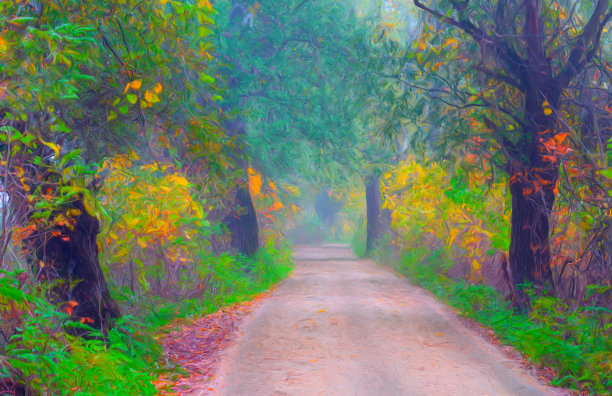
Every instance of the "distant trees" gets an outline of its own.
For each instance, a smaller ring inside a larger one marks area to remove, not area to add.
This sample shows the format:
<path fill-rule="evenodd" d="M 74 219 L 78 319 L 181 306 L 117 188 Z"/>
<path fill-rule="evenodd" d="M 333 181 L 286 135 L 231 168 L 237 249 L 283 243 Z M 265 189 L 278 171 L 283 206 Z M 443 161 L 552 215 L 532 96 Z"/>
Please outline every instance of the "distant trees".
<path fill-rule="evenodd" d="M 366 113 L 371 85 L 368 52 L 372 26 L 357 16 L 353 4 L 348 2 L 256 1 L 220 1 L 215 4 L 222 13 L 217 34 L 219 58 L 229 66 L 224 72 L 231 90 L 224 101 L 227 107 L 244 113 L 244 144 L 252 165 L 267 177 L 306 180 L 319 185 L 339 185 L 351 178 L 347 174 L 360 174 L 365 183 L 372 176 L 375 165 L 385 156 L 376 141 L 359 120 Z"/>

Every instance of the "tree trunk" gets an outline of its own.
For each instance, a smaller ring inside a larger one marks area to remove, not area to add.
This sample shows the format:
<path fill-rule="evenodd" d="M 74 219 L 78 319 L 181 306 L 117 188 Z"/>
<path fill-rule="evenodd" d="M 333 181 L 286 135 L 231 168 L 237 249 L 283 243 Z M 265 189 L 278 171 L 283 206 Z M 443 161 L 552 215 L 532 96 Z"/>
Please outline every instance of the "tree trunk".
<path fill-rule="evenodd" d="M 511 232 L 511 240 L 509 254 L 509 259 L 512 279 L 514 286 L 529 283 L 541 289 L 551 278 L 551 256 L 549 244 L 549 237 L 550 227 L 549 222 L 555 198 L 554 188 L 557 182 L 557 168 L 548 171 L 531 169 L 530 172 L 515 173 L 510 180 L 510 188 L 512 199 Z M 521 286 L 518 286 L 515 291 L 516 304 L 524 310 L 527 306 L 527 300 Z"/>
<path fill-rule="evenodd" d="M 98 255 L 98 247 L 96 238 L 99 232 L 99 224 L 98 219 L 90 215 L 86 210 L 83 201 L 79 200 L 72 203 L 72 216 L 65 216 L 69 219 L 52 228 L 50 233 L 42 233 L 38 237 L 31 239 L 31 246 L 35 254 L 36 262 L 34 267 L 37 271 L 40 280 L 47 281 L 51 286 L 51 301 L 63 305 L 63 310 L 70 313 L 72 317 L 103 331 L 109 328 L 110 320 L 120 316 L 120 310 L 110 295 L 103 272 L 100 267 Z"/>
<path fill-rule="evenodd" d="M 247 184 L 239 185 L 235 192 L 232 212 L 223 219 L 230 232 L 231 240 L 231 247 L 235 249 L 239 252 L 248 256 L 253 256 L 259 247 L 258 228 L 256 213 Z"/>
<path fill-rule="evenodd" d="M 382 196 L 380 188 L 380 177 L 370 177 L 367 182 L 366 187 L 367 231 L 366 254 L 369 254 L 375 246 L 379 239 L 384 235 L 387 230 L 385 211 L 382 210 Z"/>
<path fill-rule="evenodd" d="M 527 308 L 528 302 L 520 284 L 530 283 L 540 289 L 551 279 L 551 257 L 549 240 L 550 220 L 557 187 L 560 160 L 556 138 L 558 125 L 554 113 L 558 108 L 562 88 L 553 77 L 551 61 L 546 55 L 543 38 L 543 23 L 541 13 L 542 5 L 540 0 L 530 0 L 526 2 L 526 15 L 524 29 L 528 56 L 523 85 L 523 91 L 525 96 L 524 111 L 525 116 L 524 139 L 517 157 L 521 159 L 521 165 L 515 160 L 509 167 L 511 177 L 509 181 L 512 199 L 511 238 L 509 261 L 512 279 L 515 286 L 515 303 L 523 310 Z"/>
<path fill-rule="evenodd" d="M 515 297 L 517 305 L 522 309 L 526 309 L 528 302 L 520 284 L 531 283 L 540 290 L 551 280 L 551 256 L 549 240 L 550 222 L 558 184 L 560 159 L 555 138 L 557 134 L 554 118 L 546 115 L 542 112 L 542 97 L 530 99 L 528 94 L 526 108 L 528 114 L 532 115 L 525 134 L 531 138 L 522 151 L 526 157 L 523 163 L 514 162 L 509 165 L 510 176 L 509 184 L 512 200 L 511 231 L 511 240 L 509 254 L 509 264 L 512 280 L 515 287 Z M 534 92 L 534 96 L 541 95 L 541 92 L 546 92 L 541 85 Z M 558 99 L 552 95 L 547 95 L 555 105 Z"/>
<path fill-rule="evenodd" d="M 223 222 L 229 230 L 231 239 L 230 246 L 237 251 L 248 256 L 253 256 L 259 247 L 259 232 L 256 212 L 252 200 L 248 186 L 248 161 L 245 154 L 245 149 L 243 145 L 246 139 L 247 129 L 245 120 L 241 116 L 234 119 L 225 121 L 225 128 L 231 136 L 238 138 L 238 143 L 234 149 L 232 157 L 236 163 L 237 167 L 241 168 L 245 175 L 242 181 L 238 178 L 236 187 L 231 205 L 230 213 L 224 216 Z"/>

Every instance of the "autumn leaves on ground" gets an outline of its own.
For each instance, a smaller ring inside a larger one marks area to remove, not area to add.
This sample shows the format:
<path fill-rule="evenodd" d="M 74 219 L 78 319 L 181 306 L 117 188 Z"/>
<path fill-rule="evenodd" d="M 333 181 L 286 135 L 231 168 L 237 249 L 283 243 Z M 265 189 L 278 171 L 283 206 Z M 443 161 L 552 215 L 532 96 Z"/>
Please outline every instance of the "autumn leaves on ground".
<path fill-rule="evenodd" d="M 612 393 L 612 90 L 611 38 L 612 0 L 535 0 L 393 1 L 381 0 L 107 0 L 79 1 L 0 0 L 0 394 L 154 394 L 163 393 L 290 394 L 521 393 L 556 392 L 541 383 L 594 395 Z M 303 248 L 332 243 L 350 244 L 358 260 L 346 250 Z M 476 334 L 485 334 L 514 356 L 510 361 Z"/>

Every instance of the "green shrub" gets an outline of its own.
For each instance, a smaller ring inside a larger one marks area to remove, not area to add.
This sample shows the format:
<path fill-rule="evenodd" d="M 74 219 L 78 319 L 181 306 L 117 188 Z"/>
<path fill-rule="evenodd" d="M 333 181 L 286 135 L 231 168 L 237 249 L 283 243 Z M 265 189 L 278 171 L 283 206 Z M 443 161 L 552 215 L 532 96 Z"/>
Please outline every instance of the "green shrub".
<path fill-rule="evenodd" d="M 9 343 L 0 350 L 0 377 L 11 378 L 35 393 L 59 395 L 75 395 L 95 393 L 111 395 L 116 394 L 131 394 L 152 395 L 156 393 L 151 381 L 154 377 L 154 368 L 161 355 L 161 348 L 154 340 L 143 323 L 128 317 L 122 318 L 105 336 L 83 324 L 73 321 L 68 314 L 60 311 L 33 290 L 26 292 L 20 290 L 29 303 L 28 311 L 23 314 L 21 326 L 15 329 L 15 334 L 10 337 Z M 76 330 L 88 330 L 88 336 L 84 338 L 69 335 Z"/>
<path fill-rule="evenodd" d="M 153 395 L 157 393 L 152 381 L 166 368 L 161 364 L 163 352 L 155 337 L 157 329 L 178 317 L 206 314 L 226 305 L 245 300 L 264 291 L 287 276 L 292 269 L 291 255 L 288 243 L 279 243 L 277 247 L 274 241 L 270 240 L 251 258 L 226 254 L 218 256 L 207 255 L 200 257 L 201 263 L 211 275 L 209 285 L 198 297 L 171 302 L 156 296 L 131 295 L 121 294 L 119 299 L 125 308 L 130 304 L 138 306 L 139 319 L 127 315 L 119 320 L 107 334 L 103 335 L 78 322 L 74 322 L 67 313 L 62 312 L 43 298 L 44 294 L 33 289 L 19 289 L 16 274 L 10 274 L 0 277 L 0 304 L 6 304 L 8 298 L 23 304 L 16 307 L 24 314 L 20 319 L 23 324 L 16 329 L 8 344 L 0 346 L 0 385 L 4 378 L 16 381 L 35 393 L 59 395 L 87 395 L 92 394 L 115 395 Z M 71 336 L 71 330 L 85 330 L 89 332 L 86 338 Z"/>

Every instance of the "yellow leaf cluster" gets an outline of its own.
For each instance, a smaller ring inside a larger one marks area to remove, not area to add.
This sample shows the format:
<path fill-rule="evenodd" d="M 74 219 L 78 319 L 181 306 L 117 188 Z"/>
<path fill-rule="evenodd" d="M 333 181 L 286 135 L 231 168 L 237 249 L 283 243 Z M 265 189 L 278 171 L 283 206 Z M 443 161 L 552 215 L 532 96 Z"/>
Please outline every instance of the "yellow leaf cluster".
<path fill-rule="evenodd" d="M 450 197 L 450 176 L 440 163 L 417 161 L 411 157 L 383 177 L 384 207 L 391 210 L 392 226 L 397 232 L 398 237 L 397 244 L 406 249 L 422 244 L 426 240 L 434 240 L 442 242 L 445 250 L 451 253 L 457 250 L 472 262 L 473 274 L 479 274 L 481 262 L 491 247 L 490 241 L 493 236 L 503 231 L 498 228 L 499 224 L 509 224 L 509 214 L 503 210 L 505 203 L 505 185 L 501 182 L 494 183 L 487 195 L 483 195 L 479 206 L 475 207 Z M 481 171 L 474 171 L 469 180 L 469 187 L 477 189 L 486 184 L 486 174 Z M 498 222 L 491 223 L 490 218 L 484 215 L 486 212 L 498 215 Z"/>
<path fill-rule="evenodd" d="M 208 10 L 212 10 L 212 6 L 209 0 L 198 0 L 197 4 L 199 8 L 207 8 Z"/>
<path fill-rule="evenodd" d="M 0 54 L 4 54 L 8 53 L 9 47 L 8 42 L 0 34 Z"/>
<path fill-rule="evenodd" d="M 262 185 L 262 175 L 256 170 L 249 166 L 248 171 L 248 184 L 249 190 L 251 197 L 255 198 L 260 194 Z"/>
<path fill-rule="evenodd" d="M 104 169 L 108 173 L 101 194 L 101 203 L 110 217 L 119 220 L 106 224 L 101 235 L 101 242 L 106 244 L 103 250 L 103 259 L 112 270 L 123 271 L 126 263 L 135 260 L 143 265 L 154 265 L 153 259 L 163 257 L 174 265 L 185 265 L 194 261 L 189 257 L 194 248 L 187 243 L 197 244 L 202 242 L 191 238 L 201 229 L 208 226 L 202 206 L 193 196 L 191 185 L 183 173 L 170 164 L 149 164 L 134 166 L 132 161 L 134 157 L 129 156 L 120 156 L 107 160 L 104 164 Z M 144 277 L 142 284 L 149 284 Z"/>

